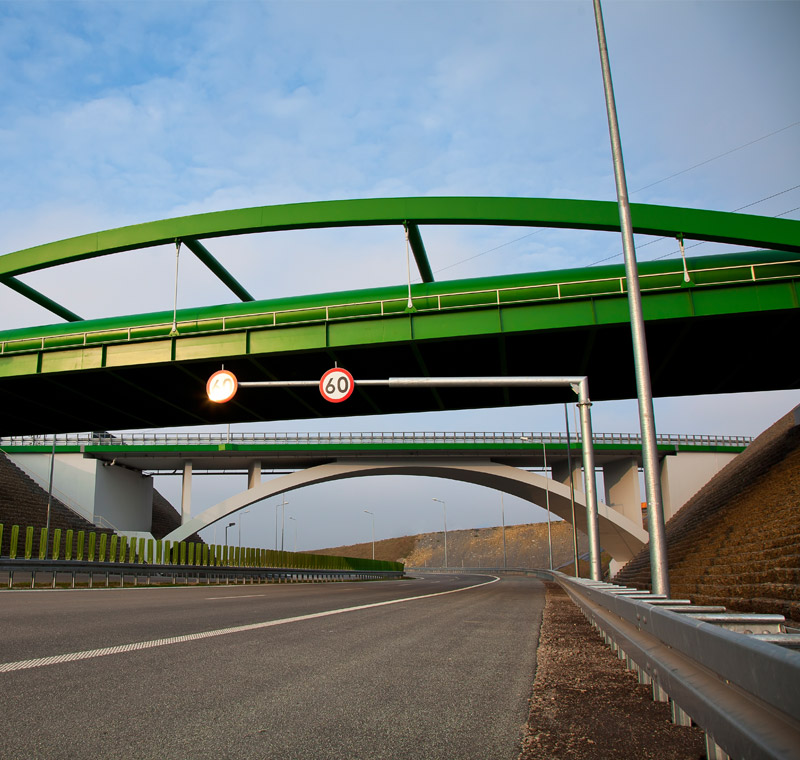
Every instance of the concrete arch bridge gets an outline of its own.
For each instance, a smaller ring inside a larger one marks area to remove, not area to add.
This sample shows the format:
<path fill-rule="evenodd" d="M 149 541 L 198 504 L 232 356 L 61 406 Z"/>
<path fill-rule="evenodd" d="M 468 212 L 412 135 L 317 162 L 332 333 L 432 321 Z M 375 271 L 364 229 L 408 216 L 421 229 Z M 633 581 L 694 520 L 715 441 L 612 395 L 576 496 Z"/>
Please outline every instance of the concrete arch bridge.
<path fill-rule="evenodd" d="M 152 504 L 152 481 L 141 474 L 178 473 L 182 476 L 181 526 L 165 537 L 177 542 L 245 507 L 306 486 L 351 478 L 385 475 L 427 476 L 454 480 L 492 488 L 542 507 L 549 503 L 552 513 L 588 532 L 580 436 L 569 443 L 563 435 L 524 433 L 407 433 L 235 434 L 230 438 L 209 434 L 132 434 L 121 437 L 63 436 L 56 442 L 57 488 L 86 488 L 87 479 L 95 478 L 93 512 L 118 527 L 141 533 L 149 529 Z M 614 567 L 624 564 L 648 541 L 642 520 L 639 472 L 641 465 L 641 443 L 638 435 L 594 434 L 595 467 L 602 472 L 606 500 L 598 505 L 599 545 L 613 557 Z M 660 436 L 659 447 L 665 511 L 668 518 L 716 472 L 746 447 L 748 437 Z M 224 473 L 247 476 L 247 488 L 193 516 L 192 509 L 192 479 L 197 473 Z M 46 478 L 52 444 L 36 438 L 0 439 L 0 445 L 19 465 Z"/>

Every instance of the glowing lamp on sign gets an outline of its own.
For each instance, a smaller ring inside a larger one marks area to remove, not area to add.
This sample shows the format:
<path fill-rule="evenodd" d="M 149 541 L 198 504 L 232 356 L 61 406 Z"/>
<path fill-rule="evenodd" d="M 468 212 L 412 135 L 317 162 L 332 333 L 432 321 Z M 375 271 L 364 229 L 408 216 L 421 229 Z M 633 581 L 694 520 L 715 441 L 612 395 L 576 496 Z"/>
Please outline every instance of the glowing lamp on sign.
<path fill-rule="evenodd" d="M 236 377 L 232 372 L 225 370 L 221 370 L 216 372 L 209 378 L 206 389 L 208 398 L 215 403 L 224 403 L 230 401 L 236 393 L 238 388 L 238 382 Z"/>

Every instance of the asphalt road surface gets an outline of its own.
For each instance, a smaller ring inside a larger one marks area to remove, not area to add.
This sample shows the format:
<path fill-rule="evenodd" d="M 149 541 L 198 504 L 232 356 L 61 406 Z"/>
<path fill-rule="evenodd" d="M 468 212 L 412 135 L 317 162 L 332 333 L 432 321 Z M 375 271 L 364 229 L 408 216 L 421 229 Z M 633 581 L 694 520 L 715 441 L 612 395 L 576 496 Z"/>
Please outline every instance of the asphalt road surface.
<path fill-rule="evenodd" d="M 106 758 L 214 758 L 304 760 L 376 758 L 441 760 L 513 760 L 517 757 L 535 670 L 535 656 L 545 591 L 536 579 L 455 574 L 393 582 L 0 592 L 0 759 Z"/>

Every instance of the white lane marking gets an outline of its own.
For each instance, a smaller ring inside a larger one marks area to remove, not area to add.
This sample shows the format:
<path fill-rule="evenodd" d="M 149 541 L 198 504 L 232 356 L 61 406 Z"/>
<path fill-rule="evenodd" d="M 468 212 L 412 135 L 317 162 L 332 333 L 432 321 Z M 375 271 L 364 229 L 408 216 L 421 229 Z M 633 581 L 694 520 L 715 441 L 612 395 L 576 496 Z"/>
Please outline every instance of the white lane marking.
<path fill-rule="evenodd" d="M 461 592 L 497 582 L 501 579 L 496 576 L 490 576 L 492 580 L 466 587 L 452 590 L 331 610 L 293 617 L 190 634 L 96 649 L 13 662 L 0 663 L 0 673 L 16 671 L 75 661 L 83 660 L 197 640 L 272 627 L 285 624 L 309 620 L 378 607 L 392 605 Z"/>
<path fill-rule="evenodd" d="M 262 593 L 260 594 L 248 594 L 236 595 L 213 597 L 206 597 L 207 600 L 230 599 L 236 599 L 256 597 L 263 597 L 267 594 Z"/>

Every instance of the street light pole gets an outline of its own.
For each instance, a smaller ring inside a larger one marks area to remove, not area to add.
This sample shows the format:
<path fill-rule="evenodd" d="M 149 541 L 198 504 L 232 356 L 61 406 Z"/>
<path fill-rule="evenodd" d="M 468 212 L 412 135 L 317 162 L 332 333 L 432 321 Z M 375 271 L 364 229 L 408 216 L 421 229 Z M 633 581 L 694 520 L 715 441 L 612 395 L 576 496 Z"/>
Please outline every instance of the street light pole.
<path fill-rule="evenodd" d="M 233 527 L 237 524 L 234 522 L 230 522 L 225 528 L 225 543 L 227 547 L 229 545 L 228 536 L 228 531 L 230 527 Z"/>
<path fill-rule="evenodd" d="M 621 230 L 633 346 L 634 363 L 642 442 L 643 464 L 646 492 L 651 571 L 651 584 L 653 593 L 670 595 L 664 518 L 653 401 L 648 355 L 630 208 L 607 44 L 600 0 L 593 0 L 613 161 Z"/>
<path fill-rule="evenodd" d="M 366 513 L 372 516 L 372 559 L 375 560 L 375 524 L 374 513 L 368 510 L 362 510 Z"/>
<path fill-rule="evenodd" d="M 574 561 L 574 569 L 575 577 L 579 578 L 579 569 L 578 548 L 577 531 L 575 517 L 574 490 L 574 485 L 571 452 L 571 443 L 569 423 L 568 407 L 565 403 L 564 405 L 566 433 L 567 439 L 567 455 L 569 474 L 570 498 L 571 506 L 573 541 Z"/>
<path fill-rule="evenodd" d="M 503 494 L 501 491 L 501 515 L 502 529 L 503 551 L 503 565 L 504 569 L 507 569 L 506 535 L 505 532 L 504 507 Z"/>
<path fill-rule="evenodd" d="M 432 499 L 437 502 L 442 503 L 443 507 L 444 531 L 444 557 L 445 561 L 444 563 L 446 569 L 448 567 L 447 544 L 447 536 L 446 513 L 446 505 L 445 501 L 435 498 Z"/>
<path fill-rule="evenodd" d="M 284 551 L 284 546 L 285 524 L 285 506 L 289 503 L 283 497 L 281 505 L 282 506 L 281 529 L 281 551 Z"/>
<path fill-rule="evenodd" d="M 546 485 L 546 505 L 548 520 L 548 539 L 549 561 L 549 569 L 553 571 L 553 559 L 552 546 L 551 523 L 550 502 L 549 491 L 549 477 L 547 467 L 546 445 L 543 439 L 542 444 L 544 463 L 544 470 Z"/>
<path fill-rule="evenodd" d="M 293 521 L 295 523 L 294 528 L 295 528 L 294 551 L 296 554 L 297 550 L 297 522 L 295 518 L 291 516 L 289 516 L 289 520 Z"/>
<path fill-rule="evenodd" d="M 243 515 L 249 513 L 250 510 L 245 510 L 239 514 L 238 519 L 238 544 L 240 550 L 241 548 L 241 524 Z"/>

